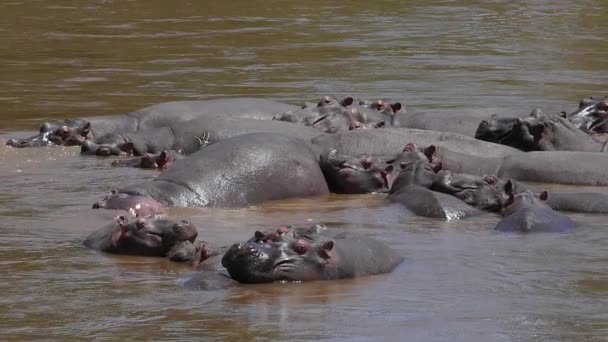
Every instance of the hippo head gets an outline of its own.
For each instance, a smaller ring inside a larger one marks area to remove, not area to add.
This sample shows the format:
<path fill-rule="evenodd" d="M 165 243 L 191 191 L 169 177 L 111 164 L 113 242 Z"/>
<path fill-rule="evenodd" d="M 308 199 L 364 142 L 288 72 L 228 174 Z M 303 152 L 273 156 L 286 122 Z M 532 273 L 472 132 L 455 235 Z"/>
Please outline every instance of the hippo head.
<path fill-rule="evenodd" d="M 466 203 L 476 208 L 483 210 L 496 212 L 500 210 L 504 202 L 504 197 L 502 189 L 502 185 L 504 185 L 504 181 L 492 175 L 479 176 L 464 174 L 455 174 L 446 170 L 438 172 L 439 177 L 439 181 L 433 185 L 433 190 L 443 192 L 454 196 L 462 200 Z"/>
<path fill-rule="evenodd" d="M 94 142 L 90 140 L 86 140 L 82 143 L 81 148 L 81 155 L 112 156 L 141 155 L 133 143 L 124 141 L 120 142 L 112 141 L 114 142 L 105 142 L 104 139 Z M 110 136 L 114 137 L 116 134 L 111 134 L 104 137 L 108 138 Z M 117 140 L 119 138 L 114 138 Z"/>
<path fill-rule="evenodd" d="M 243 283 L 258 283 L 278 281 L 304 281 L 318 279 L 323 279 L 323 274 L 336 267 L 337 258 L 334 252 L 334 241 L 323 237 L 310 230 L 295 230 L 283 234 L 280 238 L 263 242 L 251 240 L 245 243 L 238 243 L 231 246 L 222 259 L 222 264 L 233 279 Z"/>
<path fill-rule="evenodd" d="M 182 151 L 170 151 L 164 150 L 157 154 L 145 153 L 140 157 L 133 159 L 120 160 L 116 160 L 112 162 L 112 166 L 123 166 L 136 167 L 145 169 L 149 169 L 164 170 L 170 167 L 178 158 Z"/>
<path fill-rule="evenodd" d="M 85 138 L 82 134 L 86 133 L 82 130 L 85 128 L 86 122 L 82 120 L 75 120 L 69 119 L 59 124 L 46 122 L 42 124 L 39 130 L 39 133 L 29 138 L 21 139 L 11 139 L 5 143 L 9 146 L 18 148 L 29 147 L 36 147 L 53 145 L 68 146 L 80 145 Z M 90 128 L 90 123 L 88 127 Z"/>
<path fill-rule="evenodd" d="M 366 193 L 381 190 L 387 188 L 386 172 L 376 160 L 365 155 L 358 157 L 353 157 L 338 153 L 334 148 L 321 155 L 320 165 L 331 191 L 335 193 Z"/>
<path fill-rule="evenodd" d="M 130 220 L 121 215 L 117 220 L 116 225 L 111 234 L 112 247 L 109 252 L 150 256 L 164 256 L 175 246 L 185 241 L 194 242 L 198 234 L 195 226 L 186 220 L 176 221 L 169 219 L 146 219 L 138 218 Z"/>
<path fill-rule="evenodd" d="M 501 211 L 503 218 L 498 223 L 495 229 L 502 232 L 519 232 L 523 233 L 536 232 L 569 232 L 574 230 L 575 225 L 573 221 L 566 216 L 550 208 L 545 202 L 549 196 L 546 191 L 536 194 L 529 190 L 516 189 L 515 185 L 509 179 L 504 186 L 504 192 L 507 196 L 504 203 Z"/>
<path fill-rule="evenodd" d="M 514 117 L 498 118 L 496 114 L 489 120 L 482 120 L 478 126 L 475 134 L 475 138 L 481 140 L 496 143 L 502 144 L 502 140 L 510 134 L 512 130 L 514 124 L 518 122 L 519 118 Z"/>
<path fill-rule="evenodd" d="M 438 178 L 437 172 L 441 169 L 441 164 L 436 164 L 434 165 L 424 160 L 420 159 L 411 160 L 401 161 L 393 165 L 391 169 L 399 168 L 398 175 L 395 177 L 388 177 L 389 179 L 390 193 L 393 193 L 404 187 L 411 185 L 417 185 L 429 189 L 431 188 Z M 388 173 L 392 175 L 393 173 Z"/>
<path fill-rule="evenodd" d="M 99 201 L 93 204 L 92 209 L 105 209 L 126 210 L 137 216 L 145 217 L 155 215 L 163 212 L 163 205 L 151 197 L 140 194 L 130 194 L 122 193 L 117 190 L 113 189 L 110 194 Z"/>
<path fill-rule="evenodd" d="M 608 98 L 596 99 L 591 96 L 580 101 L 579 105 L 579 109 L 572 113 L 566 115 L 567 119 L 571 122 L 578 128 L 587 133 L 608 133 Z"/>

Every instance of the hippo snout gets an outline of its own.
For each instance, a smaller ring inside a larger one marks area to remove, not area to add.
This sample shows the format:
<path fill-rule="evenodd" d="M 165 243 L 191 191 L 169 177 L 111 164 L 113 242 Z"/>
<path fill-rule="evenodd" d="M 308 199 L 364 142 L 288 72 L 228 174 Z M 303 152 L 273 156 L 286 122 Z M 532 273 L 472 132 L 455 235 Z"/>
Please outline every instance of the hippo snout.
<path fill-rule="evenodd" d="M 96 152 L 96 155 L 101 156 L 110 156 L 111 154 L 111 150 L 109 147 L 105 146 L 102 146 L 98 148 Z"/>

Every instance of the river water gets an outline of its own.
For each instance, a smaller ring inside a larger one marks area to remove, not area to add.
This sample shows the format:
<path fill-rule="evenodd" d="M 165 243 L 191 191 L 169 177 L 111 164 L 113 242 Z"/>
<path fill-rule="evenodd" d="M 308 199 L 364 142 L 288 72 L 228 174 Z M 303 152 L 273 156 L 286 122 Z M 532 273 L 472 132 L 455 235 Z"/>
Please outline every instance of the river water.
<path fill-rule="evenodd" d="M 170 216 L 190 218 L 199 228 L 200 238 L 222 244 L 244 239 L 255 230 L 283 224 L 325 223 L 332 228 L 363 232 L 388 243 L 407 260 L 391 274 L 347 281 L 257 285 L 210 292 L 184 290 L 179 281 L 191 273 L 186 267 L 161 259 L 104 255 L 84 249 L 80 244 L 84 237 L 113 218 L 117 212 L 90 210 L 90 205 L 110 189 L 155 177 L 154 171 L 111 168 L 109 159 L 80 157 L 76 148 L 11 149 L 3 145 L 9 137 L 27 135 L 15 131 L 36 130 L 42 120 L 121 113 L 164 101 L 241 96 L 263 97 L 299 104 L 325 95 L 402 98 L 411 111 L 450 113 L 470 111 L 524 113 L 538 106 L 548 111 L 572 110 L 582 96 L 606 94 L 608 82 L 608 4 L 605 0 L 451 1 L 266 1 L 58 0 L 0 1 L 0 140 L 0 337 L 4 340 L 42 339 L 47 340 L 240 340 L 551 341 L 608 341 L 608 240 L 606 216 L 571 214 L 579 228 L 572 234 L 503 235 L 492 232 L 496 216 L 452 222 L 415 218 L 397 207 L 385 205 L 381 195 L 349 196 L 287 201 L 236 210 L 173 209 Z"/>

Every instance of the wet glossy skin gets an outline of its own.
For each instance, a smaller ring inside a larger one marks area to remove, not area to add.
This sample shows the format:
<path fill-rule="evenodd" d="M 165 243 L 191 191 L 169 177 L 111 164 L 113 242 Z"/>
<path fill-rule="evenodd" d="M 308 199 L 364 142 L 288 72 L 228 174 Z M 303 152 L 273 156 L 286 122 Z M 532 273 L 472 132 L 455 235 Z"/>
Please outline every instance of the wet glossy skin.
<path fill-rule="evenodd" d="M 358 158 L 340 154 L 335 150 L 332 149 L 321 156 L 320 165 L 331 192 L 336 193 L 367 193 L 377 191 L 384 191 L 388 190 L 388 185 L 386 177 L 386 173 L 382 163 L 364 155 Z"/>
<path fill-rule="evenodd" d="M 580 101 L 579 109 L 571 113 L 566 115 L 567 119 L 584 132 L 589 133 L 608 133 L 608 98 L 598 98 L 588 97 Z"/>
<path fill-rule="evenodd" d="M 165 256 L 169 253 L 172 260 L 189 260 L 194 254 L 194 249 L 189 250 L 185 243 L 192 245 L 198 234 L 195 226 L 186 220 L 178 221 L 167 219 L 129 219 L 121 215 L 116 221 L 91 234 L 83 243 L 87 247 L 105 252 L 116 254 L 125 254 L 149 256 Z M 184 251 L 176 251 L 181 248 Z"/>
<path fill-rule="evenodd" d="M 358 234 L 346 232 L 338 233 L 328 230 L 323 226 L 314 226 L 309 228 L 299 229 L 291 229 L 286 232 L 280 230 L 273 234 L 271 239 L 262 239 L 258 235 L 244 243 L 238 243 L 231 246 L 222 259 L 222 265 L 226 268 L 233 279 L 243 283 L 259 283 L 285 280 L 290 281 L 303 281 L 341 279 L 373 274 L 387 273 L 392 271 L 403 259 L 390 248 L 382 243 Z"/>

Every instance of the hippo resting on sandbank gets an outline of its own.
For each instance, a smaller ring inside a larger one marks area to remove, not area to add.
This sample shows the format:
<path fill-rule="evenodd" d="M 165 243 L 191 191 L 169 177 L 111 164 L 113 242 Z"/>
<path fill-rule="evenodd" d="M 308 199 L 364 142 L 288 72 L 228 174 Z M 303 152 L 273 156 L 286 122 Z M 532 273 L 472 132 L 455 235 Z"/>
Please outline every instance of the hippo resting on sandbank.
<path fill-rule="evenodd" d="M 141 130 L 168 126 L 177 122 L 210 117 L 247 118 L 251 119 L 270 120 L 277 114 L 296 109 L 299 107 L 266 99 L 250 98 L 233 98 L 195 101 L 180 101 L 157 104 L 123 115 L 96 117 L 77 119 L 69 119 L 56 123 L 45 123 L 41 126 L 39 134 L 26 139 L 15 139 L 8 141 L 7 145 L 15 147 L 25 147 L 55 145 L 80 145 L 86 139 L 94 140 L 109 133 L 135 132 Z"/>
<path fill-rule="evenodd" d="M 342 279 L 390 272 L 403 261 L 402 257 L 384 243 L 359 234 L 348 232 L 335 232 L 322 225 L 317 225 L 309 228 L 294 228 L 274 234 L 269 238 L 257 233 L 255 237 L 244 243 L 238 243 L 231 246 L 222 258 L 222 263 L 232 278 L 242 283 L 264 283 L 278 281 L 304 281 Z"/>
<path fill-rule="evenodd" d="M 214 117 L 209 117 L 173 123 L 165 127 L 148 129 L 127 133 L 112 133 L 97 139 L 95 141 L 87 140 L 81 145 L 81 154 L 105 156 L 116 155 L 142 155 L 146 153 L 158 153 L 164 150 L 179 150 L 186 154 L 194 153 L 204 146 L 232 137 L 249 133 L 279 133 L 289 136 L 309 140 L 324 133 L 312 128 L 286 122 L 267 120 L 259 120 L 244 118 Z"/>
<path fill-rule="evenodd" d="M 201 248 L 195 241 L 197 234 L 196 227 L 186 220 L 177 221 L 170 219 L 151 219 L 135 218 L 129 219 L 124 216 L 120 216 L 112 223 L 92 233 L 82 243 L 89 248 L 113 254 L 122 254 L 146 256 L 167 257 L 173 261 L 191 261 L 197 253 L 197 249 Z"/>
<path fill-rule="evenodd" d="M 524 233 L 535 232 L 570 232 L 574 230 L 575 226 L 574 222 L 566 216 L 554 210 L 543 202 L 548 198 L 547 192 L 542 192 L 537 196 L 529 190 L 516 193 L 513 192 L 513 185 L 509 180 L 505 185 L 505 192 L 508 197 L 502 211 L 503 218 L 500 220 L 495 229 L 502 232 L 520 232 Z"/>
<path fill-rule="evenodd" d="M 328 188 L 318 163 L 319 155 L 311 146 L 303 140 L 274 133 L 251 133 L 218 142 L 184 159 L 176 161 L 173 166 L 153 180 L 114 191 L 112 195 L 95 204 L 94 208 L 143 210 L 142 215 L 161 211 L 164 206 L 239 207 L 274 200 L 298 197 L 320 196 L 329 194 Z"/>
<path fill-rule="evenodd" d="M 495 117 L 489 120 L 483 120 L 478 126 L 475 137 L 480 140 L 507 145 L 525 151 L 570 151 L 593 152 L 606 152 L 606 142 L 597 139 L 589 135 L 578 128 L 568 120 L 556 114 L 545 114 L 537 108 L 526 118 Z"/>

